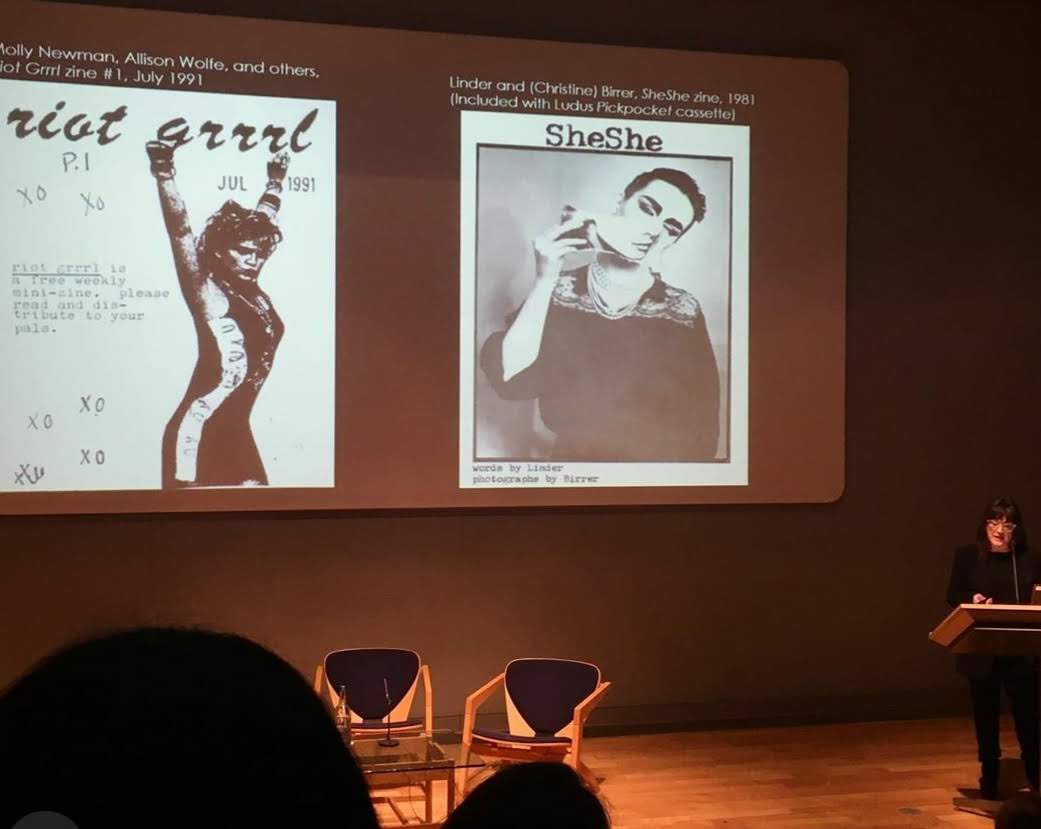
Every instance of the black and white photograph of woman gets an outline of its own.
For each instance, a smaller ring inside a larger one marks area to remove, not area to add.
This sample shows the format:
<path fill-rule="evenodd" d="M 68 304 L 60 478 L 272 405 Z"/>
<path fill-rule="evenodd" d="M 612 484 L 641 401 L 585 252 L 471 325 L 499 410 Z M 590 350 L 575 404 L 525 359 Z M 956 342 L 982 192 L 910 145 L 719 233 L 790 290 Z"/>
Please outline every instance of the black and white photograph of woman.
<path fill-rule="evenodd" d="M 475 184 L 473 462 L 542 460 L 578 464 L 726 464 L 731 458 L 731 366 L 732 159 L 716 156 L 589 152 L 481 143 L 477 148 Z"/>
<path fill-rule="evenodd" d="M 505 329 L 488 336 L 481 350 L 481 369 L 498 396 L 505 400 L 538 400 L 541 421 L 554 436 L 547 448 L 550 458 L 569 461 L 711 461 L 718 457 L 720 394 L 719 373 L 702 306 L 692 292 L 670 285 L 662 275 L 662 256 L 706 217 L 706 196 L 690 173 L 670 167 L 650 167 L 625 183 L 611 212 L 596 212 L 564 204 L 559 221 L 533 240 L 534 277 L 525 301 L 507 319 Z"/>
<path fill-rule="evenodd" d="M 260 286 L 261 272 L 283 238 L 277 220 L 289 156 L 283 152 L 266 161 L 267 182 L 254 210 L 229 199 L 210 216 L 196 241 L 184 203 L 175 183 L 174 145 L 152 140 L 146 147 L 173 253 L 177 277 L 198 335 L 198 358 L 182 400 L 168 422 L 162 442 L 163 488 L 255 486 L 268 485 L 268 477 L 251 429 L 250 414 L 273 367 L 285 328 L 270 298 Z"/>
<path fill-rule="evenodd" d="M 80 144 L 59 132 L 48 142 L 26 141 L 0 131 L 0 153 L 17 161 L 0 176 L 9 182 L 47 166 L 56 148 L 81 165 L 79 190 L 92 201 L 50 198 L 46 210 L 8 213 L 7 253 L 13 260 L 69 262 L 82 284 L 63 279 L 71 305 L 65 324 L 40 337 L 0 340 L 12 356 L 7 378 L 12 392 L 35 395 L 34 384 L 49 395 L 36 404 L 53 413 L 72 392 L 90 403 L 36 462 L 48 472 L 37 488 L 72 492 L 161 491 L 187 505 L 217 498 L 230 504 L 279 499 L 278 489 L 333 488 L 336 474 L 337 298 L 345 273 L 337 261 L 337 122 L 335 101 L 128 87 L 26 83 L 0 80 L 0 88 L 17 83 L 19 102 L 36 112 L 60 99 L 75 114 L 114 111 L 114 95 L 127 112 L 113 141 L 91 149 L 89 168 Z M 293 125 L 304 125 L 293 141 Z"/>

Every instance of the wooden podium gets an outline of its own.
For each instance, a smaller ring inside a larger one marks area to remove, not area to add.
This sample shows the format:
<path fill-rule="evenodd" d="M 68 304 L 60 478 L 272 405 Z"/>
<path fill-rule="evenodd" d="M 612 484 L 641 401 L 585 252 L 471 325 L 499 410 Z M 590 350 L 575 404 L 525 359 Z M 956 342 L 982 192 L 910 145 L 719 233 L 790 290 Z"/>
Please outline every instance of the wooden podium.
<path fill-rule="evenodd" d="M 960 604 L 929 635 L 930 640 L 957 654 L 975 653 L 997 655 L 1041 655 L 1041 605 L 969 604 Z M 1000 807 L 999 803 L 971 797 L 959 797 L 954 799 L 955 808 L 992 817 Z"/>
<path fill-rule="evenodd" d="M 965 604 L 960 604 L 929 635 L 930 640 L 957 654 L 968 653 L 985 653 L 995 655 L 1041 655 L 1041 605 Z"/>

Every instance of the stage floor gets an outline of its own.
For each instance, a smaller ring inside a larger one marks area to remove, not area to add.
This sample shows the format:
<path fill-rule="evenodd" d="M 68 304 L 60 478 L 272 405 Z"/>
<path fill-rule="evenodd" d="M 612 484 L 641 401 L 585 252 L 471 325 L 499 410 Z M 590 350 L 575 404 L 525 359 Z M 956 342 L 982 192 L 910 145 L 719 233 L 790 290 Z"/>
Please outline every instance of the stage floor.
<path fill-rule="evenodd" d="M 994 823 L 983 817 L 955 810 L 951 800 L 960 796 L 959 787 L 976 787 L 978 772 L 971 719 L 950 719 L 706 731 L 586 739 L 582 755 L 601 782 L 601 795 L 610 810 L 614 829 L 690 827 L 697 829 L 825 829 L 909 829 L 913 827 L 962 827 L 989 829 Z M 1001 734 L 1006 755 L 1018 758 L 1018 747 L 1010 729 Z M 1018 762 L 1002 774 L 1013 791 L 1021 775 Z M 385 827 L 402 825 L 384 806 L 377 810 Z M 443 814 L 444 794 L 435 791 L 436 814 Z M 417 810 L 408 806 L 410 823 L 419 821 Z"/>
<path fill-rule="evenodd" d="M 970 718 L 678 733 L 591 739 L 584 746 L 585 761 L 602 780 L 601 794 L 609 805 L 615 829 L 651 827 L 694 827 L 698 829 L 777 829 L 844 827 L 871 829 L 949 826 L 985 828 L 993 825 L 989 819 L 955 810 L 951 802 L 960 787 L 976 787 L 978 770 Z M 1001 739 L 1006 755 L 1019 757 L 1014 735 L 1005 731 Z"/>

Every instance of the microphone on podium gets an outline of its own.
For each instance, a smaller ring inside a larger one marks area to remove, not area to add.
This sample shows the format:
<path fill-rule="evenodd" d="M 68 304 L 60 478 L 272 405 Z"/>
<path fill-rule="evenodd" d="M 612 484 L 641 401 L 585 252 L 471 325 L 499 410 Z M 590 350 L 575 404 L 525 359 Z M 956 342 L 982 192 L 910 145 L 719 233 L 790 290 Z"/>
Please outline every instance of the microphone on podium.
<path fill-rule="evenodd" d="M 1020 592 L 1018 578 L 1018 571 L 1015 552 L 1015 531 L 1011 529 L 1008 544 L 1009 554 L 1012 564 L 1014 587 L 1017 604 L 1022 603 L 1022 599 Z"/>

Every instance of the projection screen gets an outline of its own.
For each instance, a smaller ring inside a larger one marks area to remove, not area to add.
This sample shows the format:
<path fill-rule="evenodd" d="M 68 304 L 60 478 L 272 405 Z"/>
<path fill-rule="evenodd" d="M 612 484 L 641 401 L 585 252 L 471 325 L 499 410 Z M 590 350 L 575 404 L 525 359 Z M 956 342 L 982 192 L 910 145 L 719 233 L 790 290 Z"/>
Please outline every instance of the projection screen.
<path fill-rule="evenodd" d="M 830 501 L 843 489 L 847 78 L 836 62 L 541 42 L 18 2 L 5 5 L 0 47 L 0 219 L 6 240 L 0 252 L 0 514 L 253 510 L 386 509 Z"/>

